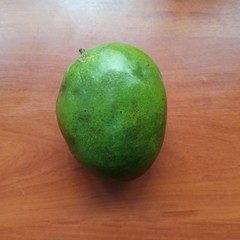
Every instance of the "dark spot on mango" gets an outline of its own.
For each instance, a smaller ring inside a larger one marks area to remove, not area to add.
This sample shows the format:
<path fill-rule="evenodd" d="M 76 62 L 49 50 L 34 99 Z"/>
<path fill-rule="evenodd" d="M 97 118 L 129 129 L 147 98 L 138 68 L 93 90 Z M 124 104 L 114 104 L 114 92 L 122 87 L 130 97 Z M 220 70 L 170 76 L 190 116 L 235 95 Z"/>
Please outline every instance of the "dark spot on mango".
<path fill-rule="evenodd" d="M 73 95 L 78 96 L 80 95 L 80 92 L 78 88 L 76 88 L 72 90 Z"/>
<path fill-rule="evenodd" d="M 67 87 L 66 81 L 63 81 L 62 85 L 61 86 L 60 91 L 64 93 L 66 91 Z"/>

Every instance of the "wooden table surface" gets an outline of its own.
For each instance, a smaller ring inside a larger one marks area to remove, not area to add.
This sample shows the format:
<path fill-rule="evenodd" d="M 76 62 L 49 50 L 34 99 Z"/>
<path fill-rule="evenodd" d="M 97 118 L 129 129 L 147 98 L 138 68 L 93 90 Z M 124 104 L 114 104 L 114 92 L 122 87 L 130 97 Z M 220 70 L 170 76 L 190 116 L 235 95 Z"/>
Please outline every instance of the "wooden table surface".
<path fill-rule="evenodd" d="M 130 239 L 145 240 L 149 239 L 168 240 L 240 240 L 240 0 L 234 0 L 181 0 L 126 0 L 122 1 L 106 0 L 70 1 L 64 0 L 40 1 L 20 0 L 1 0 L 0 5 L 0 198 L 0 240 L 69 240 L 76 239 L 99 240 Z M 79 55 L 78 51 L 79 47 L 88 48 L 109 41 L 125 42 L 136 46 L 148 53 L 157 62 L 164 78 L 168 99 L 168 118 L 165 142 L 157 160 L 145 175 L 133 181 L 127 182 L 117 182 L 102 180 L 86 172 L 72 156 L 58 128 L 55 112 L 55 103 L 62 78 L 67 66 Z"/>

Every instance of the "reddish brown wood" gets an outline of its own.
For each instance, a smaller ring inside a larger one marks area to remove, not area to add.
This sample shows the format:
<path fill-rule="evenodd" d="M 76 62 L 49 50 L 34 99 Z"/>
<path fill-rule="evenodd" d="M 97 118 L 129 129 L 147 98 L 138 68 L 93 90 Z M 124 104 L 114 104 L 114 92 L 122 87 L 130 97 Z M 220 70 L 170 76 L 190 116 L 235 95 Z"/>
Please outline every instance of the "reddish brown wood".
<path fill-rule="evenodd" d="M 178 1 L 172 0 L 90 1 L 58 1 L 2 0 L 0 4 L 0 199 L 0 240 L 13 240 L 83 239 L 92 240 L 134 239 L 183 240 L 190 239 L 209 240 L 240 240 L 240 14 L 240 4 L 239 0 Z M 87 48 L 109 41 L 126 42 L 137 46 L 149 54 L 158 64 L 164 77 L 168 98 L 168 120 L 166 136 L 163 148 L 156 162 L 144 176 L 132 182 L 117 183 L 101 180 L 84 171 L 71 155 L 58 128 L 55 113 L 55 103 L 59 87 L 67 66 L 78 56 L 79 47 Z"/>

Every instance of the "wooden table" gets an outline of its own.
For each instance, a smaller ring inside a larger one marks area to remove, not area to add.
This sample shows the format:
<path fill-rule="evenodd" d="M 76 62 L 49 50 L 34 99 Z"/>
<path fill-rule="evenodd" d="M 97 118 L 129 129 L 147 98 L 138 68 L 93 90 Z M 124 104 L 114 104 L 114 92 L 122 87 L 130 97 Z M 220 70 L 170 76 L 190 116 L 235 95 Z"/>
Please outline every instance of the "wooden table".
<path fill-rule="evenodd" d="M 126 0 L 122 1 L 104 0 L 73 1 L 61 0 L 57 1 L 2 0 L 0 4 L 0 137 L 0 240 L 69 240 L 76 239 L 99 240 L 130 239 L 145 240 L 149 239 L 168 240 L 240 240 L 240 0 L 206 0 L 202 1 L 186 0 Z M 78 49 L 82 47 L 87 48 L 109 41 L 125 42 L 135 45 L 150 55 L 157 63 L 163 75 L 168 97 L 168 120 L 165 142 L 156 162 L 145 175 L 133 181 L 120 183 L 102 180 L 86 172 L 72 156 L 58 128 L 55 112 L 55 103 L 62 78 L 67 66 L 79 56 Z"/>

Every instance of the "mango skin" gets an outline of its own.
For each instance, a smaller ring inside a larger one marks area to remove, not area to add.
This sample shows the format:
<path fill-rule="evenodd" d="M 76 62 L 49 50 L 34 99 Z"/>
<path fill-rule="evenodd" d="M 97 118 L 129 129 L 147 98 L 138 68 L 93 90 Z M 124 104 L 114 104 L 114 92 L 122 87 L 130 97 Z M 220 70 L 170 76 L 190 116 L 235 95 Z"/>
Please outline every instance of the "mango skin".
<path fill-rule="evenodd" d="M 98 175 L 115 179 L 126 180 L 135 178 L 143 174 L 152 164 L 156 158 L 162 145 L 164 138 L 166 122 L 166 95 L 160 71 L 152 59 L 140 50 L 127 44 L 119 43 L 107 43 L 87 50 L 77 59 L 72 63 L 66 72 L 59 91 L 56 106 L 56 110 L 59 127 L 73 155 L 87 168 Z"/>

